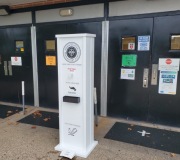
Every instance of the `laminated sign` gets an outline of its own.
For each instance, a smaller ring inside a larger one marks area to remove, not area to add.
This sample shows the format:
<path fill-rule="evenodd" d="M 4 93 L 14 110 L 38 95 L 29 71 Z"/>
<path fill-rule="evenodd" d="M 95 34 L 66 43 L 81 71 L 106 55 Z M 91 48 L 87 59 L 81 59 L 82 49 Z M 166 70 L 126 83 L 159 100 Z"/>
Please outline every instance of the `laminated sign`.
<path fill-rule="evenodd" d="M 11 57 L 11 65 L 14 66 L 22 66 L 22 58 L 20 57 Z"/>
<path fill-rule="evenodd" d="M 168 94 L 175 95 L 176 93 L 177 84 L 177 80 L 178 72 L 176 71 L 160 71 L 159 87 L 159 94 Z"/>
<path fill-rule="evenodd" d="M 159 70 L 164 70 L 175 71 L 179 71 L 179 59 L 175 58 L 160 58 L 159 61 Z"/>
<path fill-rule="evenodd" d="M 136 67 L 137 59 L 137 55 L 133 54 L 129 55 L 122 55 L 122 66 L 127 67 Z"/>
<path fill-rule="evenodd" d="M 123 79 L 130 80 L 135 80 L 135 69 L 121 69 L 121 77 L 119 78 Z"/>
<path fill-rule="evenodd" d="M 138 51 L 149 51 L 150 49 L 150 36 L 138 36 Z"/>
<path fill-rule="evenodd" d="M 56 66 L 56 56 L 46 56 L 46 66 Z"/>

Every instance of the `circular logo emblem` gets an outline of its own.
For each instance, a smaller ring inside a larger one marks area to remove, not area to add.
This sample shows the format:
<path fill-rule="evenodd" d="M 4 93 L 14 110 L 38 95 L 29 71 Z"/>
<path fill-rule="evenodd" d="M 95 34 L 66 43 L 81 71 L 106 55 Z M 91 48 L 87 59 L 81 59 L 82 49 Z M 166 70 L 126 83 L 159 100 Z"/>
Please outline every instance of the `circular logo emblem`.
<path fill-rule="evenodd" d="M 172 60 L 171 59 L 167 59 L 166 62 L 166 64 L 171 64 L 172 62 Z"/>
<path fill-rule="evenodd" d="M 70 63 L 74 63 L 79 60 L 81 53 L 80 48 L 76 43 L 72 42 L 68 43 L 67 43 L 64 48 L 63 51 L 64 56 L 65 60 L 69 62 Z"/>

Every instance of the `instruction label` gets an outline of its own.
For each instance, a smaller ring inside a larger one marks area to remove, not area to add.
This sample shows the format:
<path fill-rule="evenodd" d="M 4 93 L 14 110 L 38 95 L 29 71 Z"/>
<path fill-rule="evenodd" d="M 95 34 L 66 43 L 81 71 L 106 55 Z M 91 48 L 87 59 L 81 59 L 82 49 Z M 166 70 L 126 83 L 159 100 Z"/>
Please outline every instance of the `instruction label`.
<path fill-rule="evenodd" d="M 150 49 L 150 36 L 138 36 L 138 51 L 149 51 Z"/>
<path fill-rule="evenodd" d="M 14 66 L 22 66 L 22 58 L 20 57 L 11 57 L 11 65 Z"/>
<path fill-rule="evenodd" d="M 178 72 L 176 71 L 160 71 L 159 87 L 159 94 L 169 94 L 174 95 L 176 94 L 177 82 L 177 78 Z"/>
<path fill-rule="evenodd" d="M 131 80 L 135 80 L 135 69 L 121 69 L 121 77 L 119 78 L 124 79 Z"/>
<path fill-rule="evenodd" d="M 122 55 L 122 66 L 127 67 L 136 67 L 137 61 L 137 55 L 133 54 L 129 55 Z"/>
<path fill-rule="evenodd" d="M 46 56 L 46 66 L 56 66 L 56 56 Z"/>

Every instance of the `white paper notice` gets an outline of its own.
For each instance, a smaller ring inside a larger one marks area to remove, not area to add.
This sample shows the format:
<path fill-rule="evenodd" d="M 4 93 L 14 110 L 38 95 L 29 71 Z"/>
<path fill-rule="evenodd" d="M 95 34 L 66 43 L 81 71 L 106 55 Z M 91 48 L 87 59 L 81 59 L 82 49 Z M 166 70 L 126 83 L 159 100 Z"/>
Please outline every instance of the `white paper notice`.
<path fill-rule="evenodd" d="M 11 57 L 11 65 L 18 66 L 22 66 L 22 61 L 21 57 Z"/>
<path fill-rule="evenodd" d="M 179 59 L 177 58 L 160 58 L 159 61 L 159 70 L 163 70 L 164 72 L 164 70 L 175 71 L 179 71 Z"/>
<path fill-rule="evenodd" d="M 159 94 L 168 94 L 175 95 L 176 93 L 177 84 L 177 80 L 178 72 L 176 71 L 160 71 L 159 86 Z"/>
<path fill-rule="evenodd" d="M 134 80 L 135 80 L 135 69 L 121 69 L 121 79 Z"/>

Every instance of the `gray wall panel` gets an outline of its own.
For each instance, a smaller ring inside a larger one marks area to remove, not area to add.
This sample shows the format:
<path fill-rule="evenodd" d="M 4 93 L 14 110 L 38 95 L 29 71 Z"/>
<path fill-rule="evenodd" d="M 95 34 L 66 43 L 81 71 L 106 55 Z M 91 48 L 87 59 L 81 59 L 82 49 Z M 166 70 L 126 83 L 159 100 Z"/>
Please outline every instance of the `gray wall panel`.
<path fill-rule="evenodd" d="M 63 21 L 72 20 L 83 19 L 96 18 L 103 17 L 104 15 L 104 5 L 102 4 L 97 4 L 93 5 L 88 5 L 73 7 L 67 7 L 73 9 L 73 14 L 72 16 L 62 17 L 59 14 L 60 8 L 58 9 L 54 9 L 39 11 L 36 12 L 36 21 L 37 23 L 48 22 Z"/>
<path fill-rule="evenodd" d="M 23 12 L 25 13 L 10 14 L 12 15 L 4 16 L 0 16 L 0 26 L 12 25 L 27 24 L 32 23 L 32 19 L 31 12 Z"/>
<path fill-rule="evenodd" d="M 180 1 L 178 0 L 142 0 L 129 0 L 127 1 L 111 2 L 109 6 L 109 16 L 121 16 L 126 15 L 143 14 L 149 13 L 160 12 L 173 11 L 180 10 Z"/>

